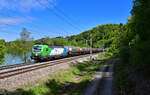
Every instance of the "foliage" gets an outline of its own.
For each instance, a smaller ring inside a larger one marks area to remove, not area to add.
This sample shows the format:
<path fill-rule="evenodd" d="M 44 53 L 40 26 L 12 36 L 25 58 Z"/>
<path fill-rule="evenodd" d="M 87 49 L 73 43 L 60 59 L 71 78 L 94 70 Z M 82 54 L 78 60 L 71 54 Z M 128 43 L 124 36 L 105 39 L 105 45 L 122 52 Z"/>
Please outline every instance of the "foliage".
<path fill-rule="evenodd" d="M 8 42 L 6 43 L 7 49 L 7 53 L 10 54 L 17 56 L 22 55 L 23 50 L 22 46 L 23 47 L 22 43 L 23 44 L 21 40 L 15 40 L 17 41 Z"/>
<path fill-rule="evenodd" d="M 25 42 L 26 41 L 30 41 L 31 39 L 30 38 L 30 34 L 25 27 L 24 29 L 23 27 L 23 30 L 20 34 L 21 39 L 20 37 L 20 39 Z"/>
<path fill-rule="evenodd" d="M 1 39 L 0 40 L 0 64 L 2 64 L 5 60 L 6 57 L 5 56 L 6 52 L 5 41 Z"/>
<path fill-rule="evenodd" d="M 86 62 L 81 64 L 76 64 L 76 65 L 70 68 L 57 73 L 52 75 L 49 75 L 49 80 L 48 80 L 45 82 L 39 83 L 39 85 L 35 87 L 33 84 L 34 89 L 33 87 L 32 89 L 30 85 L 29 87 L 31 88 L 28 90 L 18 89 L 22 95 L 53 95 L 61 95 L 65 94 L 70 95 L 79 95 L 84 89 L 92 79 L 92 78 L 96 71 L 104 65 L 104 63 L 92 65 L 94 64 L 90 62 Z"/>
<path fill-rule="evenodd" d="M 30 34 L 31 33 L 27 32 L 28 31 L 24 28 L 22 32 L 20 34 L 20 39 L 14 41 L 8 42 L 6 43 L 7 49 L 7 53 L 11 54 L 15 56 L 22 56 L 23 60 L 26 62 L 28 57 L 28 53 L 31 51 L 33 44 L 32 38 L 30 38 Z"/>
<path fill-rule="evenodd" d="M 130 66 L 129 64 L 125 64 L 117 62 L 116 64 L 115 62 L 114 71 L 114 78 L 115 76 L 114 81 L 115 87 L 114 85 L 115 89 L 114 88 L 115 92 L 114 90 L 115 94 L 116 95 L 136 95 L 135 92 L 136 85 L 135 84 L 135 80 L 132 79 L 131 81 L 131 74 L 130 76 L 131 72 L 128 71 L 130 70 L 128 70 Z"/>
<path fill-rule="evenodd" d="M 57 38 L 53 38 L 45 37 L 47 38 L 43 38 L 35 41 L 34 43 L 37 44 L 45 44 L 57 46 L 62 46 L 66 45 L 66 39 L 65 38 L 61 38 L 55 37 Z"/>
<path fill-rule="evenodd" d="M 77 46 L 86 46 L 90 47 L 90 34 L 92 34 L 92 39 L 93 47 L 98 48 L 102 48 L 111 47 L 113 49 L 117 49 L 119 44 L 118 45 L 119 41 L 120 40 L 118 40 L 121 33 L 120 26 L 121 28 L 121 25 L 115 24 L 103 24 L 105 25 L 101 25 L 97 27 L 96 27 L 91 30 L 86 31 L 78 35 L 69 37 L 69 40 L 72 45 L 72 41 L 73 41 L 73 45 L 75 41 L 78 44 L 74 44 Z M 85 40 L 89 41 L 87 42 L 87 46 L 86 43 L 86 41 Z"/>
<path fill-rule="evenodd" d="M 66 45 L 66 39 L 64 38 L 54 38 L 52 39 L 53 45 L 58 46 L 62 46 Z"/>
<path fill-rule="evenodd" d="M 124 36 L 121 41 L 122 44 L 120 49 L 121 53 L 120 51 L 123 60 L 127 60 L 130 63 L 138 70 L 140 70 L 148 72 L 150 71 L 148 67 L 150 66 L 150 47 L 149 42 L 150 44 L 150 28 L 149 30 L 150 24 L 150 18 L 149 20 L 150 14 L 150 1 L 148 0 L 134 0 L 134 4 L 133 8 L 131 12 L 132 16 L 129 20 L 126 26 L 126 33 L 125 31 Z"/>
<path fill-rule="evenodd" d="M 66 45 L 72 46 L 89 47 L 90 47 L 90 39 L 91 39 L 90 35 L 92 34 L 92 40 L 93 46 L 91 47 L 98 48 L 110 48 L 109 51 L 110 52 L 117 52 L 120 43 L 119 42 L 119 36 L 120 36 L 122 32 L 121 30 L 123 25 L 121 23 L 120 25 L 116 24 L 103 24 L 105 25 L 101 25 L 90 30 L 84 32 L 80 34 L 64 38 L 62 37 L 51 38 L 47 37 L 37 40 L 33 41 L 32 37 L 31 39 L 30 37 L 30 33 L 26 30 L 28 29 L 23 28 L 23 30 L 20 34 L 20 39 L 11 42 L 7 42 L 6 44 L 7 48 L 7 52 L 13 55 L 23 55 L 23 57 L 22 57 L 24 60 L 26 62 L 28 55 L 29 50 L 30 52 L 33 45 L 34 44 L 47 44 L 55 46 L 68 46 Z"/>
<path fill-rule="evenodd" d="M 91 47 L 98 48 L 107 48 L 109 47 L 111 51 L 112 52 L 116 52 L 118 50 L 120 42 L 120 35 L 122 34 L 122 30 L 121 30 L 123 26 L 123 24 L 103 24 L 105 25 L 101 25 L 90 30 L 84 32 L 80 34 L 64 38 L 61 37 L 51 38 L 48 37 L 40 39 L 35 41 L 35 43 L 44 44 L 48 44 L 56 46 L 65 46 L 67 45 L 72 46 L 89 47 L 90 47 L 90 42 L 91 38 L 90 36 L 92 33 L 92 40 L 93 46 Z"/>
<path fill-rule="evenodd" d="M 34 41 L 35 44 L 46 44 L 53 45 L 53 44 L 52 40 L 48 37 L 47 37 L 45 38 L 44 38 Z"/>

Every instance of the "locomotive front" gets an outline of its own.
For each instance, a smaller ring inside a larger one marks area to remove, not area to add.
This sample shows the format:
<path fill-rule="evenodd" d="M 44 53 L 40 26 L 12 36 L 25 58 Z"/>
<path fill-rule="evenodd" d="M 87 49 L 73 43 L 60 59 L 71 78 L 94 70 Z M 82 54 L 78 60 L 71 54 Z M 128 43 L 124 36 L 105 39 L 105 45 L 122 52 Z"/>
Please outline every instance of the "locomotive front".
<path fill-rule="evenodd" d="M 34 45 L 32 49 L 32 54 L 31 59 L 35 59 L 35 60 L 41 57 L 42 56 L 43 46 L 44 45 Z"/>

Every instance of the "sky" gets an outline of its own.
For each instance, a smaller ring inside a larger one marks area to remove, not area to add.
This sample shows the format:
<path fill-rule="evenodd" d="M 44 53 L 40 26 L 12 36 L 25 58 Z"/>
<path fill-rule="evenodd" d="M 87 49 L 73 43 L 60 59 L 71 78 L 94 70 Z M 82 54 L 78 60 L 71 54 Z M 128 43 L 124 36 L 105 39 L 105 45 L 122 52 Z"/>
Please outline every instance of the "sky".
<path fill-rule="evenodd" d="M 53 37 L 61 36 L 65 37 L 66 36 L 75 35 L 85 31 L 88 30 L 92 29 L 94 27 L 104 24 L 117 24 L 122 23 L 126 24 L 127 20 L 131 15 L 130 12 L 132 8 L 133 4 L 132 5 L 133 0 L 0 0 L 0 39 L 4 39 L 6 41 L 13 41 L 20 38 L 20 32 L 22 32 L 23 28 L 26 28 L 29 33 L 30 31 L 30 36 L 34 38 L 35 40 L 38 39 L 46 37 L 54 38 Z"/>

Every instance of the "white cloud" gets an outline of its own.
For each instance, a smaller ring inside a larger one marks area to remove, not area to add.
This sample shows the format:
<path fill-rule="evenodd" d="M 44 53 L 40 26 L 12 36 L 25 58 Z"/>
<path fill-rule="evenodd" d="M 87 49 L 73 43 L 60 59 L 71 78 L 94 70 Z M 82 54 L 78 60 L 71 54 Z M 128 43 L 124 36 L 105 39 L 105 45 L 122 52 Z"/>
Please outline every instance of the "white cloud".
<path fill-rule="evenodd" d="M 27 22 L 33 21 L 34 19 L 30 17 L 27 17 L 23 18 L 0 18 L 0 27 L 11 26 L 18 24 L 24 23 Z"/>
<path fill-rule="evenodd" d="M 0 18 L 0 23 L 2 24 L 3 23 L 12 24 L 21 23 L 25 21 L 25 19 L 19 18 Z"/>
<path fill-rule="evenodd" d="M 44 6 L 52 7 L 52 2 L 53 4 L 55 0 L 0 0 L 0 9 L 3 10 L 3 9 L 8 10 L 14 10 L 25 11 L 29 11 L 33 9 L 44 9 L 44 7 L 40 5 L 37 1 L 41 2 Z M 50 2 L 47 2 L 48 1 Z"/>
<path fill-rule="evenodd" d="M 10 26 L 12 25 L 6 24 L 0 24 L 0 27 Z"/>
<path fill-rule="evenodd" d="M 25 16 L 27 17 L 21 17 L 23 18 L 17 17 L 19 18 L 15 17 L 1 18 L 0 19 L 0 27 L 11 26 L 24 23 L 29 23 L 34 21 L 36 19 L 29 16 Z"/>

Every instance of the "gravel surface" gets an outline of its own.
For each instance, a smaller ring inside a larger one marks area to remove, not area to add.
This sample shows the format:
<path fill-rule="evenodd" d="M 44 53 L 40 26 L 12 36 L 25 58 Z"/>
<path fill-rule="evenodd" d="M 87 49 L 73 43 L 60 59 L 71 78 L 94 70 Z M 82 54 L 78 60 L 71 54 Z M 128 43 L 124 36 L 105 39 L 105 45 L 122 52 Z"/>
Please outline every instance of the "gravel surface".
<path fill-rule="evenodd" d="M 109 67 L 108 71 L 104 72 L 104 77 L 103 75 L 102 83 L 100 83 L 99 88 L 97 91 L 97 94 L 95 95 L 113 95 L 112 92 L 112 88 L 113 74 L 112 76 L 113 72 L 113 65 Z"/>
<path fill-rule="evenodd" d="M 49 74 L 52 74 L 64 69 L 66 69 L 73 65 L 73 64 L 77 64 L 82 62 L 84 61 L 88 61 L 89 59 L 89 57 L 83 57 L 85 58 L 81 58 L 67 62 L 65 62 L 61 64 L 57 64 L 53 66 L 48 66 L 50 67 L 43 68 L 36 70 L 28 72 L 13 76 L 8 78 L 2 79 L 0 79 L 0 92 L 1 90 L 6 91 L 4 90 L 11 91 L 16 90 L 16 89 L 24 86 L 25 85 L 32 84 L 37 81 L 45 78 L 48 77 Z M 92 57 L 97 57 L 98 55 L 99 54 L 95 55 Z"/>
<path fill-rule="evenodd" d="M 110 60 L 106 61 L 106 63 L 103 68 L 100 69 L 95 75 L 93 79 L 86 89 L 85 90 L 81 95 L 112 95 L 112 85 L 113 75 L 112 77 L 113 71 L 113 65 L 109 64 L 112 63 L 114 63 L 114 60 Z"/>

